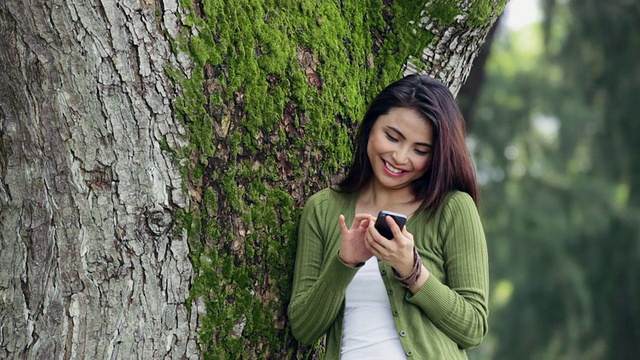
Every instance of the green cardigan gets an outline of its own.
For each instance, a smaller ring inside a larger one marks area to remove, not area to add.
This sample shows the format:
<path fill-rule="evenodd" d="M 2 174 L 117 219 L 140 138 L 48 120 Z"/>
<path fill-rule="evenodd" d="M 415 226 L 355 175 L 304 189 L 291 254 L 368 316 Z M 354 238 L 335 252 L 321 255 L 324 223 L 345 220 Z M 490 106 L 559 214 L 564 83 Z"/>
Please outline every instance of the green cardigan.
<path fill-rule="evenodd" d="M 407 230 L 413 234 L 418 252 L 430 274 L 429 278 L 416 294 L 412 294 L 394 278 L 391 267 L 379 261 L 378 266 L 388 293 L 395 324 L 407 358 L 422 359 L 467 359 L 465 349 L 479 345 L 488 330 L 488 258 L 484 232 L 476 206 L 468 193 L 452 192 L 445 199 L 433 218 L 428 218 L 429 212 L 416 213 L 406 222 Z M 302 343 L 312 344 L 326 333 L 326 359 L 339 359 L 342 331 L 345 291 L 358 269 L 347 266 L 337 256 L 340 246 L 339 214 L 344 214 L 348 226 L 353 222 L 357 194 L 342 194 L 327 188 L 308 198 L 303 211 L 299 227 L 292 299 L 289 305 L 288 314 L 294 336 Z"/>

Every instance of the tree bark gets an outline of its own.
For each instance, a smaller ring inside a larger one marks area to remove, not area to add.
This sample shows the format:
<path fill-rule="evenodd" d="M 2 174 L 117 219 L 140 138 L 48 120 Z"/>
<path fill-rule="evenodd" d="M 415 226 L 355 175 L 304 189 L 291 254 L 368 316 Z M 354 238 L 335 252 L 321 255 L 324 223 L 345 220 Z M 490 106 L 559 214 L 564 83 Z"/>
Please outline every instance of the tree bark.
<path fill-rule="evenodd" d="M 196 357 L 195 326 L 185 303 L 193 275 L 184 230 L 174 228 L 173 211 L 188 204 L 177 168 L 160 148 L 161 139 L 175 144 L 182 127 L 174 120 L 170 104 L 175 92 L 163 72 L 170 53 L 168 43 L 158 30 L 154 2 L 112 1 L 68 1 L 4 1 L 0 7 L 0 158 L 0 220 L 0 316 L 3 324 L 0 333 L 0 357 L 37 359 L 174 358 Z M 170 2 L 166 2 L 164 11 L 171 12 Z"/>
<path fill-rule="evenodd" d="M 474 64 L 494 24 L 503 10 L 506 2 L 500 8 L 499 1 L 485 2 L 468 0 L 456 3 L 459 13 L 455 16 L 452 22 L 443 24 L 441 19 L 436 14 L 437 4 L 431 1 L 428 2 L 420 13 L 419 21 L 415 22 L 418 28 L 432 33 L 435 38 L 423 48 L 420 57 L 410 56 L 402 71 L 406 75 L 418 72 L 430 75 L 448 85 L 453 95 L 457 95 L 469 75 Z M 478 9 L 481 5 L 486 8 Z M 485 13 L 479 16 L 478 12 Z"/>
<path fill-rule="evenodd" d="M 187 3 L 125 0 L 67 1 L 6 0 L 0 4 L 0 320 L 0 358 L 56 359 L 259 358 L 317 358 L 321 348 L 299 346 L 291 336 L 285 316 L 291 282 L 297 216 L 308 194 L 333 182 L 350 160 L 350 138 L 367 101 L 383 86 L 405 73 L 423 71 L 449 84 L 455 93 L 464 80 L 489 28 L 504 6 L 500 1 L 468 1 L 353 4 L 339 1 L 313 4 L 285 2 L 271 9 L 257 1 L 226 3 L 210 0 Z"/>

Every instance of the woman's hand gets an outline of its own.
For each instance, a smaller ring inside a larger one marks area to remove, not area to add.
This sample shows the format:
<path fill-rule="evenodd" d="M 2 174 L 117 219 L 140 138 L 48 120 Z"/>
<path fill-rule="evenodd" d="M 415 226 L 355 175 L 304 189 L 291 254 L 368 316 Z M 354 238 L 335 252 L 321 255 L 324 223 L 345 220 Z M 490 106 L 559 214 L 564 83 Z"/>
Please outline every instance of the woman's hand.
<path fill-rule="evenodd" d="M 370 225 L 373 224 L 374 220 L 372 216 L 368 214 L 357 214 L 350 228 L 347 229 L 345 217 L 341 214 L 339 218 L 339 223 L 341 234 L 341 245 L 339 255 L 340 259 L 346 264 L 351 266 L 355 266 L 369 259 L 373 255 L 365 244 L 365 235 Z"/>
<path fill-rule="evenodd" d="M 406 276 L 410 274 L 414 265 L 414 253 L 413 255 L 414 242 L 413 235 L 407 231 L 405 226 L 401 229 L 392 217 L 388 216 L 385 219 L 391 230 L 394 238 L 390 240 L 380 234 L 375 227 L 373 221 L 369 223 L 365 238 L 365 243 L 368 250 L 375 256 L 382 261 L 395 269 L 402 276 Z"/>

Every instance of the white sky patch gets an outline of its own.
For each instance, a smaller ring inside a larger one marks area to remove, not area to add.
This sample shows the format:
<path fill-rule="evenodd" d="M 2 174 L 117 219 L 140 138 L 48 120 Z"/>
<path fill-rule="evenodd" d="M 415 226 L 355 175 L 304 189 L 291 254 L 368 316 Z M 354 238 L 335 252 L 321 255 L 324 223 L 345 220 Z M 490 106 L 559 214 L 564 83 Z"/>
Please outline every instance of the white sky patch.
<path fill-rule="evenodd" d="M 542 12 L 538 0 L 510 0 L 507 4 L 504 13 L 503 24 L 510 30 L 516 30 L 541 21 L 542 17 Z"/>

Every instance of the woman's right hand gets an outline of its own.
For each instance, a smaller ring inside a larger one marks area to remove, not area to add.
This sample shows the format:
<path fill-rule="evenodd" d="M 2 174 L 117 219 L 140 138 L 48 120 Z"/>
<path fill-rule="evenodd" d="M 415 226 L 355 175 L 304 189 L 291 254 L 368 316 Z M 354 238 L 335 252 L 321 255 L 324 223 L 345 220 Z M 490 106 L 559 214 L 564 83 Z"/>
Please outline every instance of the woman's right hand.
<path fill-rule="evenodd" d="M 341 245 L 339 255 L 340 259 L 346 264 L 350 266 L 355 266 L 366 261 L 374 255 L 366 247 L 364 239 L 370 222 L 375 221 L 375 218 L 368 214 L 357 214 L 350 228 L 347 228 L 345 217 L 341 214 L 339 218 L 339 223 L 341 234 Z"/>

